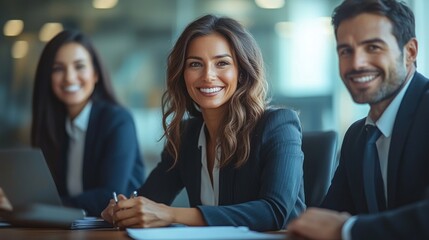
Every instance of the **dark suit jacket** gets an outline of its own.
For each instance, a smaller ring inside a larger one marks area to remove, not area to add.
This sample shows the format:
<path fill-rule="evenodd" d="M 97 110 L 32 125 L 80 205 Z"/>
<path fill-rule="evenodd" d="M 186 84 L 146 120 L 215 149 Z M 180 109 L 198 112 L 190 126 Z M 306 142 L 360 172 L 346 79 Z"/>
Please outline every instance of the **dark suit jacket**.
<path fill-rule="evenodd" d="M 424 199 L 425 191 L 429 184 L 429 80 L 416 72 L 413 79 L 408 88 L 400 105 L 394 125 L 388 157 L 387 192 L 388 210 L 394 209 L 414 203 Z M 342 145 L 340 162 L 322 207 L 348 212 L 354 215 L 368 213 L 363 184 L 362 162 L 365 142 L 365 133 L 364 129 L 365 119 L 361 119 L 352 125 L 347 131 Z M 389 220 L 398 223 L 403 222 L 401 217 Z M 429 222 L 425 220 L 425 229 L 429 232 Z M 396 232 L 406 230 L 405 225 L 401 228 L 397 228 Z M 416 215 L 410 218 L 419 221 L 420 217 Z M 404 211 L 410 215 L 418 211 Z M 398 216 L 394 214 L 386 214 L 385 216 Z M 375 217 L 372 219 L 383 219 L 383 217 Z M 353 231 L 359 227 L 358 223 Z"/>
<path fill-rule="evenodd" d="M 59 165 L 58 174 L 57 186 L 65 204 L 85 209 L 89 215 L 98 216 L 108 203 L 112 196 L 112 192 L 114 191 L 128 195 L 133 191 L 139 188 L 143 182 L 144 178 L 144 168 L 139 149 L 134 122 L 130 113 L 122 107 L 102 102 L 94 101 L 91 111 L 86 135 L 84 152 L 83 167 L 83 193 L 77 196 L 73 197 L 68 196 L 66 181 L 67 163 L 67 148 L 64 152 L 63 158 Z M 64 146 L 68 146 L 67 142 Z"/>
<path fill-rule="evenodd" d="M 393 239 L 414 240 L 429 239 L 429 199 L 424 201 L 420 201 L 394 210 L 386 211 L 380 214 L 364 215 L 358 217 L 352 228 L 352 239 L 357 240 L 362 239 L 366 240 Z"/>
<path fill-rule="evenodd" d="M 230 165 L 220 169 L 219 182 L 219 206 L 202 206 L 200 197 L 201 179 L 201 152 L 198 147 L 198 139 L 203 120 L 199 118 L 192 118 L 186 122 L 178 161 L 176 166 L 169 171 L 168 169 L 172 166 L 172 158 L 165 150 L 162 154 L 162 160 L 152 172 L 140 190 L 140 194 L 158 202 L 170 204 L 182 188 L 186 188 L 191 207 L 198 207 L 208 225 L 220 225 L 247 226 L 252 229 L 262 231 L 282 229 L 287 222 L 301 213 L 305 208 L 303 186 L 303 154 L 301 150 L 301 128 L 296 112 L 284 109 L 279 110 L 267 110 L 257 125 L 251 137 L 251 153 L 246 164 L 237 169 Z"/>

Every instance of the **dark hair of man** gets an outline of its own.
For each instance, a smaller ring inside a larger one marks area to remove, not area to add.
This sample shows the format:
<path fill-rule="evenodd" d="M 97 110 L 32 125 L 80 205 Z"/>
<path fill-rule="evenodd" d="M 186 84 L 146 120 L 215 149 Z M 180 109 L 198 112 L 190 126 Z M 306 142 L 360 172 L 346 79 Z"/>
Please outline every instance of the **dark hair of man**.
<path fill-rule="evenodd" d="M 47 43 L 43 50 L 37 66 L 33 90 L 32 115 L 31 143 L 33 147 L 41 148 L 50 167 L 54 167 L 57 160 L 62 157 L 62 152 L 63 146 L 61 146 L 65 138 L 65 121 L 67 114 L 66 107 L 55 95 L 52 89 L 52 74 L 55 58 L 58 51 L 63 45 L 72 42 L 80 44 L 88 51 L 91 58 L 95 73 L 99 76 L 91 97 L 92 101 L 100 100 L 107 101 L 113 104 L 118 104 L 114 95 L 110 78 L 102 64 L 99 55 L 88 37 L 77 31 L 73 30 L 64 30 L 57 35 Z"/>
<path fill-rule="evenodd" d="M 402 52 L 404 46 L 410 39 L 415 38 L 415 20 L 414 15 L 410 8 L 405 5 L 405 3 L 394 0 L 346 0 L 337 7 L 335 9 L 332 16 L 332 24 L 334 27 L 335 34 L 337 37 L 337 30 L 342 21 L 352 18 L 363 13 L 372 13 L 387 17 L 391 21 L 393 29 L 392 32 L 396 39 L 399 47 Z"/>
<path fill-rule="evenodd" d="M 206 15 L 189 24 L 181 34 L 168 57 L 167 78 L 167 89 L 162 98 L 163 121 L 164 135 L 167 140 L 166 146 L 168 152 L 174 159 L 174 163 L 177 163 L 180 146 L 181 123 L 186 113 L 193 117 L 202 117 L 187 91 L 184 78 L 184 73 L 187 49 L 191 41 L 196 38 L 214 33 L 222 35 L 229 43 L 236 59 L 239 73 L 237 89 L 228 103 L 228 110 L 220 124 L 218 131 L 219 141 L 219 146 L 221 150 L 220 163 L 221 168 L 232 162 L 237 167 L 243 165 L 247 160 L 250 153 L 250 134 L 266 108 L 266 99 L 267 83 L 265 77 L 262 54 L 256 42 L 252 36 L 240 23 L 233 19 L 225 17 L 219 17 L 212 15 Z"/>

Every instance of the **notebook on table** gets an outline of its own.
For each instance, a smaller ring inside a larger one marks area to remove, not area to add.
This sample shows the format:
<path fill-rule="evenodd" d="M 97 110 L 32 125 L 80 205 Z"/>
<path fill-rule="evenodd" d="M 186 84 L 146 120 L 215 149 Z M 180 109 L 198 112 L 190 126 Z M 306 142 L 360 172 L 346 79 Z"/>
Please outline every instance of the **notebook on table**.
<path fill-rule="evenodd" d="M 84 218 L 85 215 L 83 210 L 63 206 L 54 181 L 43 155 L 41 149 L 10 149 L 8 150 L 0 150 L 0 185 L 13 207 L 13 211 L 0 211 L 0 217 L 15 226 L 44 227 L 60 227 L 69 228 L 75 220 Z"/>

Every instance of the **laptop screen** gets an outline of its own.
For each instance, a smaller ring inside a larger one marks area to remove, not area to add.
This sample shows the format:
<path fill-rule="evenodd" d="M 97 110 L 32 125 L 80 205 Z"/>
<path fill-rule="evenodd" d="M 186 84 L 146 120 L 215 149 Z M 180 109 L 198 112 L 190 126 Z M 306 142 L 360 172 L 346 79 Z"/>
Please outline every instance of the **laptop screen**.
<path fill-rule="evenodd" d="M 30 204 L 39 203 L 61 206 L 62 204 L 55 184 L 42 152 L 40 149 L 14 149 L 10 150 L 0 150 L 0 186 L 3 190 L 11 203 L 15 207 L 25 206 Z"/>

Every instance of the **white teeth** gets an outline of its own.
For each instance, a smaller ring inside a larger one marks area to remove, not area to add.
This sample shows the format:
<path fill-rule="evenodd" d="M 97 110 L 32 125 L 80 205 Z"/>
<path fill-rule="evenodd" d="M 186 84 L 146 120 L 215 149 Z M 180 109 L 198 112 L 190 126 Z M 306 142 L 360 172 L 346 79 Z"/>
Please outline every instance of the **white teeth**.
<path fill-rule="evenodd" d="M 81 89 L 81 86 L 76 84 L 72 85 L 71 85 L 64 87 L 64 90 L 68 92 L 75 92 Z"/>
<path fill-rule="evenodd" d="M 200 88 L 200 91 L 204 93 L 213 93 L 218 92 L 223 88 L 219 87 L 215 87 L 211 88 Z"/>
<path fill-rule="evenodd" d="M 353 81 L 361 83 L 365 83 L 373 80 L 376 78 L 376 75 L 370 75 L 372 76 L 368 76 L 358 77 L 352 78 Z"/>

